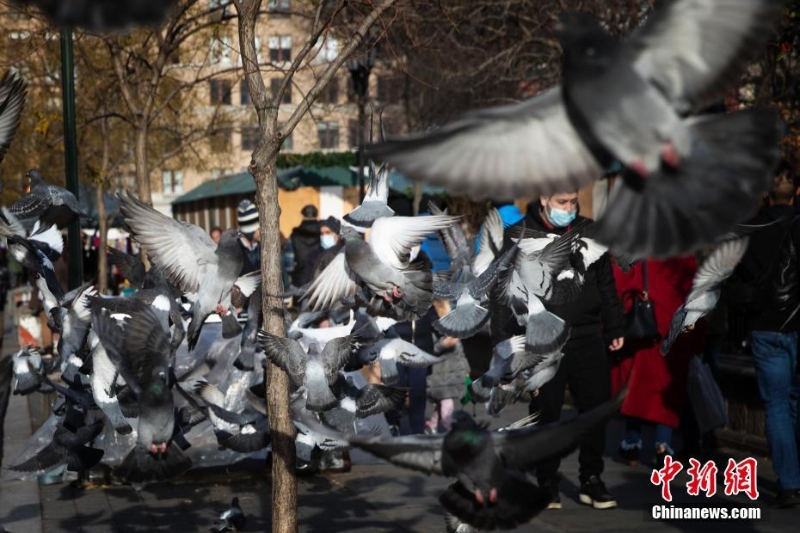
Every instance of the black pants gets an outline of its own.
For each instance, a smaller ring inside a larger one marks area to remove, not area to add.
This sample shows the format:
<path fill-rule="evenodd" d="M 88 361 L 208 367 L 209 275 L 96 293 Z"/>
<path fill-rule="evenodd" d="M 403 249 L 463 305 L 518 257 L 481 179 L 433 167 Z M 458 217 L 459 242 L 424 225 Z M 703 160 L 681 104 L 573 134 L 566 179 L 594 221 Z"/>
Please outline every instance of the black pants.
<path fill-rule="evenodd" d="M 570 340 L 563 349 L 564 354 L 559 369 L 553 379 L 543 386 L 537 396 L 533 398 L 529 406 L 530 414 L 541 410 L 539 423 L 544 424 L 559 421 L 564 400 L 565 388 L 568 384 L 573 399 L 579 412 L 586 412 L 610 399 L 610 379 L 608 359 L 604 340 L 599 334 Z M 606 429 L 604 424 L 587 434 L 580 445 L 579 458 L 580 483 L 584 482 L 592 475 L 600 475 L 604 468 L 603 454 L 605 449 Z M 553 483 L 560 464 L 560 458 L 540 465 L 536 474 L 540 484 Z"/>

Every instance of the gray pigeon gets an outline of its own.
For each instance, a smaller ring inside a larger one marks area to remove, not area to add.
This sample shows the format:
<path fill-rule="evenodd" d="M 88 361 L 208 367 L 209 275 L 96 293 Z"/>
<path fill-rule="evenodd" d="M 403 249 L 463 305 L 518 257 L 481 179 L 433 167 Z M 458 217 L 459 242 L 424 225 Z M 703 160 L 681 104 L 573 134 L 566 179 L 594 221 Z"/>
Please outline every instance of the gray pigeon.
<path fill-rule="evenodd" d="M 361 349 L 359 357 L 362 361 L 380 361 L 381 381 L 388 385 L 396 382 L 398 378 L 397 363 L 412 367 L 426 367 L 443 362 L 447 356 L 436 356 L 422 350 L 414 344 L 397 337 L 383 339 L 371 345 Z"/>
<path fill-rule="evenodd" d="M 514 528 L 527 522 L 548 506 L 550 495 L 529 481 L 524 473 L 532 470 L 545 461 L 568 454 L 577 447 L 586 432 L 603 423 L 618 410 L 627 391 L 623 392 L 614 399 L 572 420 L 543 426 L 530 425 L 519 429 L 490 432 L 464 411 L 454 412 L 452 429 L 445 435 L 415 435 L 391 438 L 372 437 L 349 434 L 343 437 L 353 446 L 367 451 L 396 465 L 428 474 L 435 474 L 458 479 L 438 498 L 446 511 L 465 523 L 481 529 Z M 335 437 L 337 433 L 318 426 L 311 420 L 306 420 L 308 424 Z"/>
<path fill-rule="evenodd" d="M 26 395 L 39 390 L 45 382 L 43 378 L 45 371 L 44 364 L 40 353 L 33 347 L 20 349 L 12 355 L 14 380 L 13 389 L 13 394 Z"/>
<path fill-rule="evenodd" d="M 55 225 L 43 226 L 37 220 L 30 232 L 27 232 L 17 218 L 8 210 L 3 207 L 2 211 L 4 216 L 0 218 L 0 235 L 7 243 L 10 254 L 21 264 L 44 278 L 50 293 L 58 300 L 62 300 L 65 296 L 56 276 L 53 263 L 59 258 L 63 251 L 64 245 L 63 237 Z"/>
<path fill-rule="evenodd" d="M 128 0 L 123 3 L 109 3 L 103 0 L 13 0 L 19 4 L 25 6 L 33 5 L 40 9 L 56 26 L 71 28 L 79 27 L 94 32 L 103 32 L 123 30 L 136 26 L 153 25 L 163 20 L 176 4 L 177 0 Z"/>
<path fill-rule="evenodd" d="M 463 230 L 458 223 L 437 232 L 446 252 L 451 260 L 449 268 L 450 277 L 456 276 L 460 272 L 463 267 L 469 267 L 472 262 L 472 251 L 473 247 L 466 237 Z M 443 210 L 439 209 L 434 202 L 429 201 L 428 208 L 431 215 L 447 215 L 447 209 Z M 500 247 L 502 247 L 502 220 L 500 223 Z"/>
<path fill-rule="evenodd" d="M 204 380 L 199 380 L 194 385 L 194 391 L 208 409 L 208 419 L 214 427 L 214 432 L 221 447 L 242 453 L 252 453 L 265 448 L 270 444 L 271 436 L 266 417 L 255 411 L 248 413 L 241 413 L 233 412 L 225 408 L 226 395 L 221 392 L 218 388 Z"/>
<path fill-rule="evenodd" d="M 105 423 L 100 419 L 86 426 L 83 422 L 83 414 L 77 411 L 68 409 L 68 413 L 62 421 L 57 426 L 51 442 L 32 457 L 22 463 L 8 467 L 8 469 L 23 472 L 46 472 L 58 466 L 66 464 L 68 470 L 79 472 L 86 471 L 99 462 L 104 454 L 103 450 L 86 445 L 98 437 Z M 77 422 L 74 426 L 67 423 L 67 418 Z"/>
<path fill-rule="evenodd" d="M 745 237 L 724 241 L 713 250 L 696 272 L 693 280 L 692 289 L 683 305 L 676 310 L 672 318 L 668 337 L 661 344 L 660 351 L 661 355 L 667 355 L 678 336 L 696 323 L 700 319 L 712 311 L 719 301 L 722 283 L 733 274 L 734 270 L 746 252 L 749 242 L 749 237 Z"/>
<path fill-rule="evenodd" d="M 13 140 L 17 129 L 19 125 L 26 98 L 27 85 L 16 73 L 6 72 L 0 80 L 0 162 L 1 164 Z"/>
<path fill-rule="evenodd" d="M 94 402 L 100 409 L 114 428 L 115 431 L 121 435 L 127 435 L 133 432 L 133 428 L 125 417 L 116 392 L 116 388 L 124 383 L 120 377 L 116 368 L 109 358 L 103 345 L 99 340 L 96 334 L 90 330 L 87 341 L 91 356 L 91 373 L 89 381 Z"/>
<path fill-rule="evenodd" d="M 80 292 L 71 302 L 62 319 L 62 332 L 59 338 L 57 346 L 58 353 L 64 367 L 71 366 L 76 370 L 84 366 L 83 355 L 87 338 L 91 324 L 91 299 L 98 294 L 95 288 L 92 284 L 85 284 Z"/>
<path fill-rule="evenodd" d="M 138 408 L 137 443 L 116 469 L 117 475 L 133 483 L 165 480 L 177 476 L 191 467 L 191 461 L 172 440 L 175 420 L 170 367 L 170 344 L 169 339 L 154 311 L 142 302 L 140 308 L 124 320 L 123 330 L 107 310 L 100 308 L 93 309 L 92 328 L 102 343 L 110 360 L 135 396 Z"/>
<path fill-rule="evenodd" d="M 26 175 L 30 180 L 30 191 L 10 207 L 10 212 L 20 219 L 38 218 L 42 227 L 47 227 L 54 224 L 61 228 L 70 224 L 77 217 L 90 220 L 93 218 L 83 211 L 73 193 L 61 187 L 47 183 L 36 169 L 30 169 Z"/>
<path fill-rule="evenodd" d="M 234 362 L 234 366 L 240 370 L 253 370 L 255 367 L 255 362 L 256 352 L 258 348 L 257 339 L 258 329 L 262 320 L 262 290 L 260 285 L 250 296 L 247 309 L 247 317 L 246 324 L 241 336 L 240 349 L 239 354 Z"/>
<path fill-rule="evenodd" d="M 221 513 L 218 520 L 211 529 L 212 532 L 217 533 L 242 531 L 246 524 L 246 517 L 240 505 L 239 498 L 235 497 L 231 500 L 231 505 L 229 509 Z"/>
<path fill-rule="evenodd" d="M 370 228 L 376 219 L 384 217 L 392 217 L 396 213 L 387 205 L 389 192 L 388 180 L 389 172 L 387 163 L 383 163 L 376 172 L 374 161 L 369 160 L 369 189 L 362 202 L 362 204 L 343 216 L 344 220 L 356 227 L 363 228 Z"/>
<path fill-rule="evenodd" d="M 316 344 L 311 345 L 307 354 L 298 341 L 272 335 L 262 330 L 258 330 L 258 342 L 266 355 L 274 364 L 285 371 L 296 387 L 304 386 L 308 389 L 307 408 L 314 411 L 324 411 L 335 406 L 338 402 L 330 387 L 335 383 L 339 371 L 349 359 L 354 336 L 350 335 L 328 342 L 320 353 Z"/>
<path fill-rule="evenodd" d="M 238 242 L 238 230 L 230 229 L 224 232 L 217 246 L 208 234 L 197 226 L 180 222 L 157 211 L 125 192 L 119 193 L 120 209 L 135 238 L 147 252 L 154 262 L 164 269 L 168 280 L 185 292 L 196 294 L 192 306 L 192 319 L 187 332 L 189 349 L 193 350 L 197 343 L 203 323 L 212 312 L 225 313 L 230 306 L 231 291 L 235 284 L 245 296 L 249 296 L 261 282 L 260 273 L 256 271 L 240 277 L 244 259 L 242 249 Z"/>
<path fill-rule="evenodd" d="M 689 112 L 700 110 L 724 94 L 728 84 L 763 46 L 782 10 L 783 2 L 772 0 L 677 0 L 659 3 L 647 22 L 622 43 L 607 34 L 593 16 L 581 12 L 564 17 L 557 28 L 563 51 L 562 85 L 521 103 L 473 112 L 459 121 L 435 131 L 388 142 L 370 148 L 371 156 L 391 162 L 408 176 L 446 187 L 453 192 L 504 200 L 576 190 L 599 178 L 615 160 L 623 164 L 622 177 L 599 224 L 596 238 L 614 250 L 642 257 L 669 257 L 685 254 L 712 242 L 744 219 L 765 189 L 780 155 L 778 143 L 782 135 L 778 110 L 750 109 L 729 114 L 686 117 Z"/>

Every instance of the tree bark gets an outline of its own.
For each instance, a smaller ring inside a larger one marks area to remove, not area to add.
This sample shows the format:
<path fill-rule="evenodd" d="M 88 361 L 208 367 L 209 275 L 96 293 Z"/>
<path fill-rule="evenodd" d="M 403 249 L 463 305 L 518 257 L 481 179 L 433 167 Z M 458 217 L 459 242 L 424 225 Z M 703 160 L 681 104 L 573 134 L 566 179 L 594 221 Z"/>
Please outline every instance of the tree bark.
<path fill-rule="evenodd" d="M 134 158 L 136 178 L 137 195 L 141 201 L 152 206 L 151 188 L 148 164 L 147 151 L 147 142 L 148 128 L 146 124 L 137 123 L 135 127 L 135 135 Z"/>
<path fill-rule="evenodd" d="M 96 283 L 97 289 L 100 294 L 106 294 L 108 290 L 107 239 L 108 222 L 103 193 L 105 180 L 103 178 L 97 185 L 96 190 L 97 212 L 99 227 L 99 237 L 97 273 L 97 279 Z"/>

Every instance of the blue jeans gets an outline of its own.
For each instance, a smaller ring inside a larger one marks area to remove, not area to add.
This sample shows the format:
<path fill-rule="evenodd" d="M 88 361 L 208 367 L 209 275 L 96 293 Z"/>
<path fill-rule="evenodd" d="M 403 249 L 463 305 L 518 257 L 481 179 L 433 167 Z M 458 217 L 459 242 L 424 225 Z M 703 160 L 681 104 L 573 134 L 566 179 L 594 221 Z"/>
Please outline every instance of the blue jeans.
<path fill-rule="evenodd" d="M 778 476 L 780 487 L 784 490 L 800 489 L 800 463 L 798 457 L 797 419 L 798 379 L 795 375 L 796 367 L 798 334 L 794 332 L 789 333 L 766 331 L 751 331 L 752 350 L 758 388 L 765 406 L 765 417 L 766 433 L 775 472 Z"/>
<path fill-rule="evenodd" d="M 625 417 L 626 426 L 626 430 L 624 438 L 620 446 L 625 449 L 637 448 L 641 449 L 642 445 L 642 432 L 643 420 L 633 417 Z M 673 428 L 663 424 L 655 424 L 655 447 L 664 446 L 668 454 L 674 455 L 674 451 L 671 446 Z"/>

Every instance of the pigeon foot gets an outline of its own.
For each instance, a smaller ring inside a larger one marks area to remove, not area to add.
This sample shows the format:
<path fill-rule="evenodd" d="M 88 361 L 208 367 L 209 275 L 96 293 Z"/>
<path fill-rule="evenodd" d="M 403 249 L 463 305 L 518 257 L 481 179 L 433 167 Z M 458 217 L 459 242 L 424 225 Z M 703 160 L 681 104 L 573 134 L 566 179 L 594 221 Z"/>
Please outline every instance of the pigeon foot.
<path fill-rule="evenodd" d="M 663 146 L 661 157 L 663 162 L 669 166 L 673 168 L 678 168 L 680 164 L 681 159 L 680 155 L 675 147 L 673 143 L 668 143 Z"/>
<path fill-rule="evenodd" d="M 489 493 L 489 502 L 493 504 L 496 504 L 498 499 L 497 490 L 496 488 L 491 488 L 490 492 Z"/>
<path fill-rule="evenodd" d="M 643 178 L 645 178 L 648 176 L 649 172 L 647 168 L 644 164 L 642 160 L 638 159 L 631 162 L 626 166 L 639 175 Z"/>
<path fill-rule="evenodd" d="M 483 495 L 480 490 L 480 489 L 476 488 L 474 492 L 476 502 L 480 505 L 484 506 L 485 504 L 485 499 Z"/>
<path fill-rule="evenodd" d="M 221 316 L 225 315 L 227 312 L 227 308 L 221 304 L 218 303 L 215 308 L 216 313 L 220 315 Z"/>

